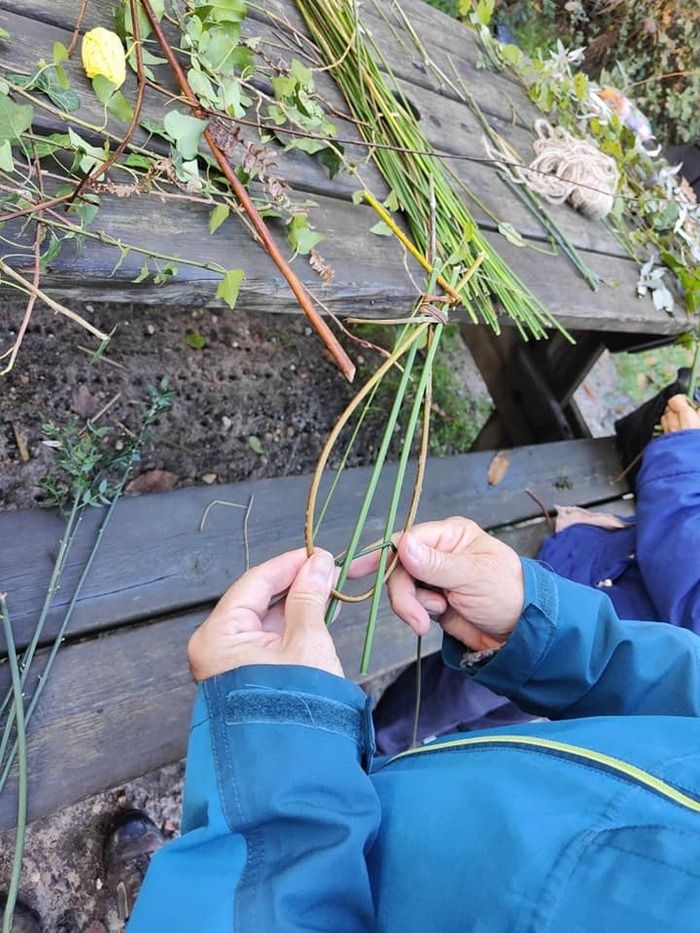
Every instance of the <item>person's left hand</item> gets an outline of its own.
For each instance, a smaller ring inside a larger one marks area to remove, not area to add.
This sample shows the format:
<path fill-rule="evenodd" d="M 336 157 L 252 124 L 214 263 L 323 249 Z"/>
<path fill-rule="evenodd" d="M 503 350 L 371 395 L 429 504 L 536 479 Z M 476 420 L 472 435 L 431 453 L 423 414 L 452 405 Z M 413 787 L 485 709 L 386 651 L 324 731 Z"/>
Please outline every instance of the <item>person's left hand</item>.
<path fill-rule="evenodd" d="M 333 557 L 326 551 L 318 550 L 308 559 L 304 548 L 283 554 L 247 571 L 227 591 L 209 616 L 191 636 L 188 646 L 188 655 L 193 678 L 198 681 L 244 665 L 259 664 L 285 664 L 313 667 L 344 677 L 343 671 L 324 619 L 324 614 L 336 573 Z M 286 598 L 275 602 L 286 591 Z"/>

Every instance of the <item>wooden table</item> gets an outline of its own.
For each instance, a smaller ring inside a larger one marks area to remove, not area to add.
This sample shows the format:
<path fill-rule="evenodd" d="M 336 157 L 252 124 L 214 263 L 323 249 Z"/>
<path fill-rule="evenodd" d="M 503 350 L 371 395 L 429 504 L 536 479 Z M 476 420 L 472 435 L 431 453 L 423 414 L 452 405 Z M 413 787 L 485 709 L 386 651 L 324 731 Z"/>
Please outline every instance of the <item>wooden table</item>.
<path fill-rule="evenodd" d="M 489 240 L 546 306 L 578 337 L 575 349 L 556 336 L 533 349 L 512 335 L 498 343 L 482 328 L 465 326 L 464 333 L 499 410 L 498 421 L 490 424 L 479 446 L 537 442 L 587 434 L 570 398 L 603 347 L 619 350 L 652 345 L 686 329 L 684 320 L 656 310 L 650 300 L 636 298 L 637 266 L 601 223 L 586 219 L 567 206 L 550 208 L 557 224 L 606 284 L 594 294 L 566 259 L 514 246 L 498 233 L 492 215 L 515 226 L 529 243 L 542 244 L 547 238 L 538 221 L 509 193 L 492 166 L 455 158 L 459 156 L 483 157 L 482 132 L 473 114 L 425 63 L 390 0 L 369 0 L 361 5 L 364 27 L 373 34 L 434 148 L 450 156 L 446 162 L 481 200 L 487 212 L 472 204 L 474 214 Z M 405 269 L 401 249 L 396 240 L 367 234 L 377 219 L 370 207 L 352 205 L 351 196 L 359 182 L 347 173 L 330 180 L 326 171 L 302 152 L 279 154 L 279 171 L 293 186 L 294 196 L 313 199 L 312 223 L 327 236 L 320 249 L 335 271 L 334 283 L 325 287 L 302 256 L 293 265 L 310 289 L 338 314 L 393 315 L 406 312 L 416 294 Z M 212 237 L 207 230 L 209 207 L 146 196 L 121 199 L 104 195 L 95 227 L 136 246 L 157 246 L 164 254 L 181 255 L 186 240 L 188 255 L 199 261 L 214 260 L 225 267 L 242 266 L 246 273 L 239 300 L 241 308 L 297 313 L 295 300 L 273 263 L 242 226 L 228 223 Z M 65 300 L 107 300 L 216 306 L 214 274 L 184 265 L 165 286 L 134 282 L 144 258 L 131 251 L 115 271 L 118 250 L 88 240 L 81 254 L 65 248 L 42 278 L 47 291 Z M 539 113 L 513 78 L 478 67 L 481 55 L 472 32 L 419 0 L 405 0 L 402 5 L 430 55 L 448 71 L 450 60 L 490 121 L 526 158 L 531 149 L 531 128 Z M 2 60 L 13 67 L 34 68 L 40 56 L 49 60 L 55 39 L 67 46 L 80 4 L 79 0 L 0 0 L 0 23 L 12 36 Z M 283 29 L 251 8 L 243 31 L 264 38 L 262 47 L 278 56 Z M 101 108 L 74 57 L 67 70 L 83 104 L 77 116 L 100 123 Z M 112 0 L 90 0 L 84 28 L 112 23 Z M 330 104 L 344 111 L 345 105 L 327 72 L 317 75 L 317 88 Z M 265 6 L 304 30 L 293 0 L 270 0 Z M 163 97 L 149 87 L 142 116 L 154 120 L 163 119 Z M 387 189 L 373 164 L 361 164 L 362 180 L 382 197 Z M 37 112 L 38 125 L 47 133 L 63 129 L 52 115 Z M 335 118 L 342 136 L 358 138 L 353 124 Z M 362 163 L 367 151 L 360 146 L 347 146 L 348 157 Z M 123 91 L 133 101 L 136 81 L 130 73 Z M 156 69 L 160 82 L 173 86 L 166 65 Z M 125 128 L 110 117 L 107 127 L 120 136 Z M 23 232 L 29 249 L 32 225 Z"/>

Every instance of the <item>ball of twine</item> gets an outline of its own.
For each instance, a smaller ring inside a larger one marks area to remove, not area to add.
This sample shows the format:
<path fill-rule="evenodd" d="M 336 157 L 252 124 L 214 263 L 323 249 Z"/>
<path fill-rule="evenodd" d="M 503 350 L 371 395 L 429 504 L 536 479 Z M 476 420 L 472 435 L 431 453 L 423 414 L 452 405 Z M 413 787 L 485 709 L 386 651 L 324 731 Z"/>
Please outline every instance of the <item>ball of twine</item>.
<path fill-rule="evenodd" d="M 527 167 L 512 160 L 512 154 L 503 160 L 504 153 L 498 154 L 500 159 L 508 163 L 507 169 L 513 181 L 525 185 L 551 203 L 562 203 L 567 200 L 577 209 L 589 217 L 602 219 L 608 215 L 612 209 L 619 180 L 619 172 L 615 160 L 601 151 L 592 143 L 585 140 L 577 139 L 561 127 L 552 127 L 546 120 L 538 120 L 535 124 L 536 139 L 533 145 L 536 157 Z M 487 147 L 493 155 L 493 147 L 487 143 Z"/>

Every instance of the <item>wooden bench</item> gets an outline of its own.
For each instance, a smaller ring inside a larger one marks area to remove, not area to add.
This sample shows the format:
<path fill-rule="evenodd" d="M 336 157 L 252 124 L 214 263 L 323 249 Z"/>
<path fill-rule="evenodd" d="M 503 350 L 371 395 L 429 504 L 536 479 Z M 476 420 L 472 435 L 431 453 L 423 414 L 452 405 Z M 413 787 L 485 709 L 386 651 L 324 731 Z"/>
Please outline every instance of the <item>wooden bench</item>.
<path fill-rule="evenodd" d="M 184 756 L 193 691 L 184 653 L 188 636 L 228 585 L 246 568 L 241 511 L 221 506 L 211 509 L 203 533 L 199 529 L 205 508 L 214 497 L 244 504 L 255 494 L 247 538 L 253 564 L 281 551 L 299 546 L 309 478 L 303 476 L 179 490 L 121 500 L 103 542 L 30 729 L 30 818 L 34 819 L 89 794 L 120 783 Z M 616 480 L 620 467 L 612 438 L 529 446 L 507 452 L 511 462 L 500 484 L 489 486 L 486 475 L 493 451 L 430 460 L 418 519 L 439 518 L 455 514 L 467 514 L 527 555 L 534 555 L 547 531 L 537 505 L 525 491 L 528 486 L 544 503 L 599 505 L 627 510 L 625 483 Z M 0 584 L 7 593 L 18 647 L 27 645 L 40 608 L 64 523 L 57 514 L 32 510 L 0 514 Z M 337 551 L 347 543 L 356 509 L 367 482 L 368 468 L 348 470 L 325 520 L 320 544 Z M 372 676 L 398 668 L 414 658 L 416 640 L 383 604 L 372 662 Z M 38 673 L 92 543 L 100 512 L 92 509 L 86 516 L 42 638 Z M 367 606 L 346 606 L 333 631 L 347 675 L 357 673 Z M 383 535 L 381 515 L 391 490 L 393 467 L 385 472 L 366 540 Z M 15 788 L 10 786 L 0 798 L 0 829 L 14 824 Z M 438 629 L 427 640 L 426 651 L 438 649 Z M 9 680 L 5 664 L 0 675 L 0 686 L 6 690 Z"/>

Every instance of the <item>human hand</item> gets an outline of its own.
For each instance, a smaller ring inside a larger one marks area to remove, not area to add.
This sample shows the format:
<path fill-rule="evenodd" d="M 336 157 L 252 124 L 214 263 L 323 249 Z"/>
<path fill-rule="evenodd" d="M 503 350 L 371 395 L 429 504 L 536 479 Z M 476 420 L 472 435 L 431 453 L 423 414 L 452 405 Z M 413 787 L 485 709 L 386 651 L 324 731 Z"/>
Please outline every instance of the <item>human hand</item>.
<path fill-rule="evenodd" d="M 681 430 L 700 429 L 700 413 L 695 409 L 686 395 L 678 394 L 670 398 L 661 419 L 661 424 L 664 434 L 670 434 Z"/>
<path fill-rule="evenodd" d="M 291 664 L 317 668 L 339 676 L 344 676 L 332 639 L 325 624 L 324 613 L 336 575 L 332 554 L 318 549 L 309 559 L 304 548 L 285 553 L 247 571 L 226 592 L 208 617 L 191 637 L 188 646 L 189 663 L 194 679 L 198 681 L 241 666 L 253 664 Z M 275 602 L 276 598 L 286 592 L 286 598 Z"/>
<path fill-rule="evenodd" d="M 516 552 L 484 531 L 475 523 L 461 516 L 443 520 L 415 525 L 410 532 L 394 536 L 400 561 L 387 583 L 391 609 L 420 635 L 426 634 L 430 625 L 430 615 L 437 615 L 441 627 L 473 651 L 497 648 L 505 643 L 521 614 L 524 598 L 524 584 L 522 567 Z M 379 556 L 376 552 L 359 558 L 352 564 L 351 577 L 363 576 L 375 568 Z"/>

